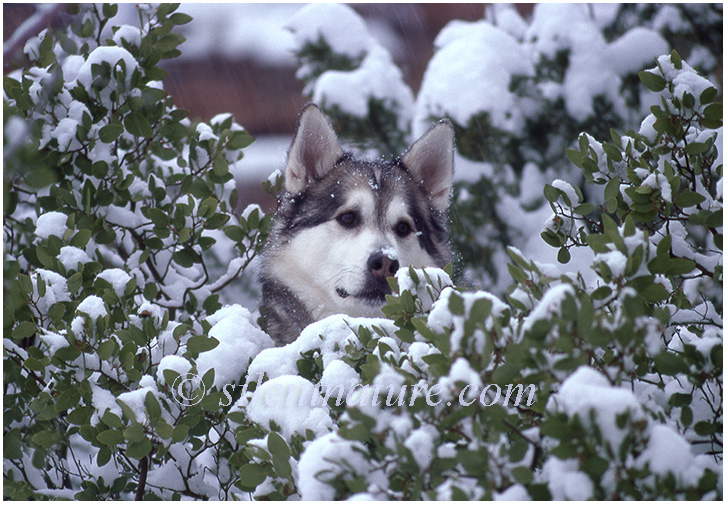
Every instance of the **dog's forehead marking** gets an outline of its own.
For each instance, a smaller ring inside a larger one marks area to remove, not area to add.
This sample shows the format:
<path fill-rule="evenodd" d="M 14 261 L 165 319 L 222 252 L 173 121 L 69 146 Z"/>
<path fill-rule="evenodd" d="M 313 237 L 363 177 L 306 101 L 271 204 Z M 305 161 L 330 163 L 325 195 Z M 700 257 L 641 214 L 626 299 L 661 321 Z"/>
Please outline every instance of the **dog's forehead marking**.
<path fill-rule="evenodd" d="M 362 212 L 369 214 L 373 213 L 373 209 L 375 208 L 376 204 L 375 198 L 371 191 L 359 187 L 348 192 L 345 196 L 345 207 L 356 207 Z"/>
<path fill-rule="evenodd" d="M 397 223 L 399 221 L 404 217 L 409 216 L 409 208 L 404 198 L 400 194 L 395 194 L 390 200 L 386 208 L 386 220 L 391 224 Z"/>

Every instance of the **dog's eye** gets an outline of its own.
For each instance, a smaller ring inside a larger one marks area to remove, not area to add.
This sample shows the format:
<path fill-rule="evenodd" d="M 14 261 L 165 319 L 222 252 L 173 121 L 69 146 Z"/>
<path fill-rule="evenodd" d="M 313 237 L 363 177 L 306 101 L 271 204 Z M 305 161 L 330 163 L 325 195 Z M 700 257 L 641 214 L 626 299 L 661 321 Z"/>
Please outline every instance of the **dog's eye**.
<path fill-rule="evenodd" d="M 355 212 L 350 211 L 342 214 L 337 217 L 337 220 L 339 224 L 347 228 L 352 228 L 358 224 L 358 218 Z"/>
<path fill-rule="evenodd" d="M 395 227 L 395 231 L 398 236 L 403 238 L 404 237 L 408 236 L 411 232 L 412 231 L 411 227 L 408 223 L 404 221 L 400 221 Z"/>

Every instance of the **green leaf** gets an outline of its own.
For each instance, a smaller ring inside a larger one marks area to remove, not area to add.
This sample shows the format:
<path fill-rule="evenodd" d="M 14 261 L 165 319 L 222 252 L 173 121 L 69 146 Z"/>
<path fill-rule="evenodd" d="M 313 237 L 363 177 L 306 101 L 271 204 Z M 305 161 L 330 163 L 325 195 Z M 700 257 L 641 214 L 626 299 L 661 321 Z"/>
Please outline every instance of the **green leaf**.
<path fill-rule="evenodd" d="M 661 75 L 655 74 L 649 71 L 642 71 L 638 73 L 639 80 L 650 90 L 655 92 L 659 92 L 663 90 L 666 86 L 666 82 Z"/>
<path fill-rule="evenodd" d="M 566 149 L 566 155 L 569 161 L 574 165 L 579 168 L 583 168 L 583 161 L 585 157 L 580 151 L 572 149 Z"/>
<path fill-rule="evenodd" d="M 702 105 L 708 104 L 714 101 L 718 94 L 718 90 L 713 87 L 709 87 L 704 90 L 700 95 L 699 100 Z"/>
<path fill-rule="evenodd" d="M 114 339 L 110 339 L 103 342 L 99 345 L 97 350 L 99 358 L 103 361 L 108 360 L 111 356 L 116 347 L 116 343 Z"/>
<path fill-rule="evenodd" d="M 112 447 L 116 446 L 124 442 L 124 437 L 120 430 L 112 428 L 101 432 L 97 435 L 96 439 L 100 443 L 107 446 Z"/>
<path fill-rule="evenodd" d="M 189 432 L 189 425 L 181 424 L 173 428 L 172 436 L 172 440 L 177 443 L 184 441 L 186 439 Z"/>
<path fill-rule="evenodd" d="M 650 302 L 659 302 L 664 300 L 669 297 L 669 293 L 662 285 L 658 284 L 652 283 L 644 289 L 640 290 L 639 294 L 646 300 Z"/>
<path fill-rule="evenodd" d="M 464 315 L 464 300 L 457 292 L 452 292 L 449 298 L 449 308 L 452 314 L 457 315 Z"/>
<path fill-rule="evenodd" d="M 133 135 L 139 137 L 149 138 L 153 136 L 153 133 L 149 124 L 149 123 L 145 117 L 139 113 L 135 112 L 131 112 L 124 118 L 124 125 L 127 131 Z"/>
<path fill-rule="evenodd" d="M 674 258 L 664 255 L 659 255 L 649 262 L 648 265 L 649 271 L 654 274 L 661 274 L 677 276 L 680 275 L 684 275 L 690 272 L 695 268 L 696 264 L 694 261 L 683 258 Z"/>
<path fill-rule="evenodd" d="M 553 203 L 557 201 L 561 194 L 558 190 L 549 184 L 546 184 L 543 190 L 543 194 L 547 201 Z"/>
<path fill-rule="evenodd" d="M 108 4 L 102 4 L 102 11 L 104 18 L 109 19 L 115 17 L 118 11 L 118 5 L 116 4 L 110 4 L 106 3 Z"/>
<path fill-rule="evenodd" d="M 663 351 L 654 358 L 654 362 L 658 371 L 662 374 L 672 376 L 674 376 L 680 373 L 688 373 L 689 368 L 684 359 L 684 358 L 671 352 Z"/>
<path fill-rule="evenodd" d="M 682 68 L 682 60 L 680 56 L 676 50 L 675 49 L 671 51 L 670 55 L 670 59 L 675 68 L 678 70 Z"/>
<path fill-rule="evenodd" d="M 214 174 L 221 177 L 226 175 L 229 171 L 229 166 L 227 162 L 223 156 L 218 156 L 214 161 L 213 166 L 213 170 Z"/>
<path fill-rule="evenodd" d="M 110 123 L 103 127 L 99 131 L 99 137 L 103 143 L 112 143 L 123 133 L 124 129 L 122 125 L 118 123 Z"/>
<path fill-rule="evenodd" d="M 579 205 L 572 211 L 576 214 L 585 216 L 591 214 L 595 209 L 594 205 L 593 205 L 589 203 L 583 203 Z"/>
<path fill-rule="evenodd" d="M 570 253 L 568 249 L 564 247 L 561 247 L 558 252 L 557 257 L 558 261 L 563 264 L 565 264 L 569 262 L 571 258 L 571 257 Z"/>
<path fill-rule="evenodd" d="M 290 454 L 290 450 L 287 444 L 280 435 L 274 432 L 270 432 L 268 436 L 268 450 L 272 456 L 274 469 L 277 475 L 286 478 L 290 478 L 292 470 L 289 462 Z"/>
<path fill-rule="evenodd" d="M 36 330 L 36 324 L 31 321 L 23 321 L 17 325 L 13 331 L 13 339 L 17 341 L 30 337 L 35 334 Z"/>
<path fill-rule="evenodd" d="M 187 342 L 187 349 L 191 352 L 197 354 L 208 351 L 215 348 L 219 345 L 219 341 L 213 337 L 209 337 L 204 335 L 198 335 L 190 338 Z"/>
<path fill-rule="evenodd" d="M 533 478 L 533 472 L 530 468 L 524 467 L 520 467 L 512 469 L 512 474 L 515 481 L 521 484 L 527 484 L 531 482 Z"/>
<path fill-rule="evenodd" d="M 123 434 L 126 439 L 132 442 L 141 442 L 145 437 L 143 425 L 135 423 L 125 429 Z"/>
<path fill-rule="evenodd" d="M 183 25 L 188 23 L 192 21 L 193 19 L 192 17 L 186 14 L 182 13 L 176 13 L 172 15 L 168 18 L 176 25 Z"/>
<path fill-rule="evenodd" d="M 243 130 L 241 131 L 235 131 L 231 133 L 230 139 L 226 147 L 231 150 L 236 150 L 243 149 L 247 147 L 253 143 L 254 137 L 248 132 Z"/>
<path fill-rule="evenodd" d="M 239 484 L 244 488 L 253 490 L 266 479 L 269 474 L 268 468 L 259 464 L 247 464 L 242 466 L 239 472 L 240 474 Z"/>
<path fill-rule="evenodd" d="M 678 193 L 674 201 L 676 205 L 682 208 L 686 208 L 691 207 L 697 205 L 701 203 L 705 200 L 704 196 L 696 192 L 688 191 Z"/>
<path fill-rule="evenodd" d="M 144 437 L 141 441 L 135 442 L 130 442 L 127 447 L 126 452 L 127 456 L 138 460 L 142 459 L 150 453 L 152 449 L 152 445 L 148 438 Z"/>
<path fill-rule="evenodd" d="M 23 445 L 20 428 L 13 428 L 3 435 L 3 454 L 5 459 L 20 459 L 24 456 L 22 451 Z"/>
<path fill-rule="evenodd" d="M 694 425 L 694 429 L 697 435 L 702 436 L 706 436 L 711 435 L 715 433 L 721 432 L 722 428 L 720 424 L 716 423 L 712 423 L 708 421 L 699 421 Z"/>
<path fill-rule="evenodd" d="M 161 408 L 157 399 L 153 393 L 150 390 L 145 397 L 145 405 L 146 409 L 151 421 L 153 422 L 160 417 L 162 413 Z"/>
<path fill-rule="evenodd" d="M 109 410 L 108 409 L 100 419 L 108 426 L 112 428 L 121 428 L 123 425 L 121 418 Z"/>
<path fill-rule="evenodd" d="M 155 427 L 156 432 L 159 437 L 166 440 L 171 438 L 174 430 L 174 428 L 163 419 L 159 419 Z"/>

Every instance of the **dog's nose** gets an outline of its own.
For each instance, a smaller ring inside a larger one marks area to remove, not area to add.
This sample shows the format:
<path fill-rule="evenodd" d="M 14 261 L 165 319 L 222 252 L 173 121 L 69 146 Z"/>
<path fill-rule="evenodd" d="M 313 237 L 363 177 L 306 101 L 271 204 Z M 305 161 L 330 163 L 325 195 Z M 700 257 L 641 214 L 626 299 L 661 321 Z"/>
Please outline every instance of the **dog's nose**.
<path fill-rule="evenodd" d="M 395 259 L 390 258 L 381 251 L 377 251 L 370 256 L 368 260 L 367 265 L 374 277 L 382 280 L 389 276 L 393 276 L 399 268 L 399 262 Z"/>

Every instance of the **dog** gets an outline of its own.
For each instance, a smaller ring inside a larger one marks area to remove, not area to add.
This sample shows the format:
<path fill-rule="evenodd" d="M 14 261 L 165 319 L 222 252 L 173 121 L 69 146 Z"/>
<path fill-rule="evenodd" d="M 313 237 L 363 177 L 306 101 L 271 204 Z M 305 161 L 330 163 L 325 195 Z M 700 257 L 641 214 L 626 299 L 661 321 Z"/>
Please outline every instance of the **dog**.
<path fill-rule="evenodd" d="M 310 103 L 301 111 L 295 135 L 288 152 L 284 175 L 284 190 L 280 196 L 267 243 L 263 252 L 260 271 L 263 297 L 261 311 L 263 329 L 280 345 L 294 341 L 308 324 L 333 314 L 367 317 L 381 316 L 386 294 L 392 293 L 386 278 L 394 275 L 399 268 L 433 266 L 444 267 L 450 260 L 446 223 L 452 183 L 454 158 L 454 130 L 449 120 L 441 120 L 409 147 L 400 157 L 384 161 L 363 160 L 343 150 L 328 119 L 316 105 Z"/>

